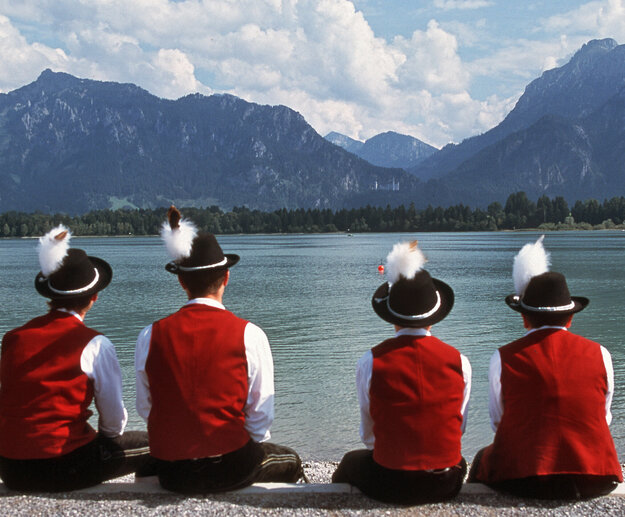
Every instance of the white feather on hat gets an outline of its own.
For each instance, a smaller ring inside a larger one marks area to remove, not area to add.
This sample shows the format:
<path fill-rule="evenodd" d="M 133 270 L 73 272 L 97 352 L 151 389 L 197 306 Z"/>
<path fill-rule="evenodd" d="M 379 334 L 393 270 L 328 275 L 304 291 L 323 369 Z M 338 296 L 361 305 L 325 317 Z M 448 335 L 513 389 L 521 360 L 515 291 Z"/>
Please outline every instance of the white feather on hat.
<path fill-rule="evenodd" d="M 59 225 L 43 236 L 39 238 L 38 249 L 39 262 L 43 276 L 47 277 L 58 270 L 67 254 L 69 247 L 69 243 L 71 236 L 69 229 L 62 225 Z"/>
<path fill-rule="evenodd" d="M 524 245 L 514 259 L 513 268 L 513 276 L 515 291 L 518 296 L 522 296 L 531 278 L 549 271 L 550 261 L 550 255 L 543 246 L 544 234 L 534 243 L 529 243 Z"/>
<path fill-rule="evenodd" d="M 168 221 L 164 222 L 161 229 L 161 236 L 165 243 L 168 252 L 173 260 L 178 260 L 190 256 L 193 242 L 197 234 L 197 228 L 192 222 L 181 218 L 181 214 L 176 207 L 171 206 L 168 212 Z"/>
<path fill-rule="evenodd" d="M 422 269 L 427 260 L 421 250 L 418 247 L 416 240 L 411 242 L 403 242 L 395 244 L 386 259 L 386 265 L 385 270 L 388 277 L 388 281 L 391 285 L 403 277 L 407 279 L 413 279 L 417 272 Z"/>

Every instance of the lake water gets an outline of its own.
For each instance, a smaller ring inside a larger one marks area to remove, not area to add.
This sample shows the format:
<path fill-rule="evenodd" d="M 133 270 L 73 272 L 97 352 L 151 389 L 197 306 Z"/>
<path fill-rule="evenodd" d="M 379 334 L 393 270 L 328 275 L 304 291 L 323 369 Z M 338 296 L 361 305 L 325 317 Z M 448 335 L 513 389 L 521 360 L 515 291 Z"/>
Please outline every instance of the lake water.
<path fill-rule="evenodd" d="M 358 435 L 359 416 L 354 378 L 355 361 L 369 348 L 394 334 L 391 327 L 376 316 L 369 305 L 372 293 L 383 281 L 376 268 L 397 241 L 417 238 L 429 261 L 426 269 L 455 288 L 456 303 L 449 317 L 434 327 L 433 334 L 467 354 L 473 366 L 473 386 L 467 430 L 463 442 L 463 452 L 468 459 L 492 440 L 487 407 L 487 378 L 489 358 L 497 347 L 524 334 L 520 316 L 505 305 L 504 298 L 513 291 L 511 272 L 512 259 L 523 244 L 535 240 L 539 233 L 494 233 L 365 234 L 220 236 L 223 251 L 241 254 L 241 262 L 233 268 L 224 303 L 231 311 L 261 326 L 269 336 L 275 362 L 276 416 L 272 431 L 273 441 L 291 446 L 308 459 L 338 460 L 345 451 L 361 446 Z M 72 244 L 112 263 L 115 277 L 86 318 L 87 324 L 107 334 L 115 344 L 123 371 L 126 404 L 130 414 L 130 429 L 145 428 L 134 407 L 134 381 L 133 360 L 135 337 L 144 326 L 178 309 L 186 300 L 174 276 L 163 270 L 168 258 L 159 238 L 75 238 Z M 552 255 L 552 269 L 566 274 L 572 294 L 586 296 L 592 301 L 587 309 L 574 317 L 572 330 L 602 343 L 613 355 L 616 385 L 611 428 L 621 460 L 625 457 L 625 324 L 623 317 L 625 282 L 625 232 L 548 232 L 544 243 Z M 0 240 L 0 303 L 3 307 L 0 334 L 46 311 L 45 299 L 37 295 L 32 285 L 38 268 L 35 240 Z"/>

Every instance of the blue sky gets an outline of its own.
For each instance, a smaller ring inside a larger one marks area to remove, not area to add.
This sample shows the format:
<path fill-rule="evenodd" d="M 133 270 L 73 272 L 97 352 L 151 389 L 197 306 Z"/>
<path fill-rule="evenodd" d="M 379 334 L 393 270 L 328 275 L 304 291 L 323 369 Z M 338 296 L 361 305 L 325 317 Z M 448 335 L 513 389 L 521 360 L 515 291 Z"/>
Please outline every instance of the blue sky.
<path fill-rule="evenodd" d="M 286 105 L 301 113 L 321 135 L 334 130 L 362 140 L 387 130 L 409 134 L 438 147 L 486 131 L 501 121 L 514 105 L 528 83 L 546 70 L 564 64 L 587 40 L 610 37 L 625 43 L 625 0 L 569 1 L 453 0 L 0 0 L 0 91 L 5 93 L 35 80 L 45 67 L 92 79 L 135 83 L 156 95 L 174 99 L 195 91 L 203 94 L 230 93 L 256 103 Z"/>

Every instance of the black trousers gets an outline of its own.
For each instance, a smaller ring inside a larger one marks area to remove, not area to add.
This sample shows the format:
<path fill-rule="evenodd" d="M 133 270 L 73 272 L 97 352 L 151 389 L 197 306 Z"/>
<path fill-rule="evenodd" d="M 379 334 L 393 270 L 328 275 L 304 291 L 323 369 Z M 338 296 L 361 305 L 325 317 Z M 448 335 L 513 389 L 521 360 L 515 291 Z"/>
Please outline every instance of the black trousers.
<path fill-rule="evenodd" d="M 457 495 L 462 486 L 467 467 L 464 458 L 455 466 L 449 468 L 435 471 L 413 471 L 388 469 L 376 463 L 373 458 L 373 451 L 366 449 L 350 451 L 344 456 L 332 478 L 332 482 L 341 483 L 348 483 L 356 487 L 369 497 L 380 501 L 397 504 L 419 504 L 449 500 Z"/>
<path fill-rule="evenodd" d="M 251 440 L 240 449 L 217 457 L 172 461 L 157 460 L 157 470 L 160 483 L 163 488 L 180 493 L 192 494 L 211 493 L 232 490 L 248 486 L 256 482 L 295 482 L 304 477 L 300 458 L 294 450 L 287 447 L 269 443 L 258 443 Z"/>
<path fill-rule="evenodd" d="M 42 459 L 13 459 L 0 457 L 0 477 L 8 488 L 25 492 L 53 492 L 73 490 L 93 486 L 107 480 L 135 472 L 149 474 L 149 465 L 152 460 L 149 455 L 148 438 L 147 432 L 129 431 L 116 438 L 108 438 L 100 434 L 92 441 L 67 454 L 58 457 Z"/>
<path fill-rule="evenodd" d="M 603 476 L 576 474 L 552 474 L 505 480 L 494 483 L 484 483 L 499 492 L 520 497 L 529 498 L 557 500 L 570 500 L 587 499 L 606 495 L 613 491 L 618 485 L 618 479 L 614 476 Z M 481 449 L 476 455 L 472 463 L 467 482 L 484 482 L 477 478 L 477 471 L 485 449 Z"/>

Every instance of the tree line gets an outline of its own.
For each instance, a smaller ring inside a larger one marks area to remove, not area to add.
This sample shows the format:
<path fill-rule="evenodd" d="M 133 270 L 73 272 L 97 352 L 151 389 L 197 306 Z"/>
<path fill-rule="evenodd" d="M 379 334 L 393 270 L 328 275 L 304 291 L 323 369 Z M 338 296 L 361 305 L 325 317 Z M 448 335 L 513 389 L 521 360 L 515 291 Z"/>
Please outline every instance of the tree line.
<path fill-rule="evenodd" d="M 424 209 L 416 209 L 414 205 L 393 207 L 367 207 L 348 209 L 281 209 L 269 213 L 238 206 L 227 212 L 215 206 L 204 208 L 181 208 L 183 216 L 192 220 L 201 230 L 219 234 L 246 233 L 310 233 L 333 232 L 417 232 L 440 231 L 491 231 L 511 229 L 537 228 L 547 230 L 572 229 L 600 229 L 625 228 L 625 197 L 614 197 L 601 203 L 596 200 L 576 201 L 571 208 L 563 197 L 550 198 L 542 195 L 535 203 L 522 191 L 509 195 L 505 205 L 494 201 L 486 209 L 472 208 L 461 204 L 445 208 L 428 206 Z M 99 210 L 80 215 L 9 212 L 0 214 L 0 237 L 25 237 L 40 236 L 59 224 L 67 225 L 75 236 L 102 235 L 157 235 L 166 216 L 166 208 L 140 209 Z"/>

